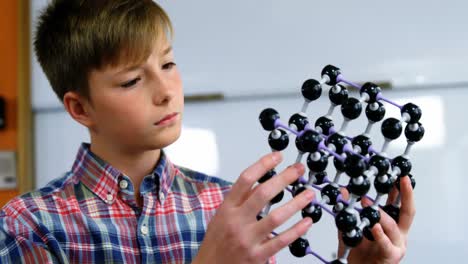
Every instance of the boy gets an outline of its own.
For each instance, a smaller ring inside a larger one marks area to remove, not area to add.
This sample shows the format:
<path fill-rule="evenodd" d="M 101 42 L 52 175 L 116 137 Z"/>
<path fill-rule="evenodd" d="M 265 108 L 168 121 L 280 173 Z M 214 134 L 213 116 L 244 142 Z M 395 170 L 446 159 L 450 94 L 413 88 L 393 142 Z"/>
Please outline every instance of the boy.
<path fill-rule="evenodd" d="M 34 44 L 36 55 L 55 92 L 72 118 L 89 129 L 91 142 L 81 146 L 70 172 L 41 189 L 13 199 L 0 212 L 0 263 L 239 263 L 263 263 L 274 260 L 273 255 L 306 232 L 312 222 L 308 217 L 274 238 L 270 233 L 313 199 L 313 192 L 305 191 L 261 220 L 256 220 L 257 213 L 280 191 L 304 173 L 302 164 L 295 164 L 265 183 L 252 188 L 256 181 L 281 161 L 280 153 L 268 154 L 243 172 L 235 184 L 181 167 L 172 164 L 162 149 L 172 143 L 179 137 L 183 110 L 183 95 L 181 79 L 174 60 L 170 42 L 172 29 L 169 19 L 163 10 L 151 0 L 57 0 L 51 2 L 40 18 Z M 382 212 L 381 224 L 372 229 L 377 242 L 366 243 L 354 250 L 350 258 L 355 263 L 396 263 L 404 256 L 406 236 L 414 214 L 412 193 L 409 181 L 405 178 L 402 185 L 402 207 L 399 225 Z"/>

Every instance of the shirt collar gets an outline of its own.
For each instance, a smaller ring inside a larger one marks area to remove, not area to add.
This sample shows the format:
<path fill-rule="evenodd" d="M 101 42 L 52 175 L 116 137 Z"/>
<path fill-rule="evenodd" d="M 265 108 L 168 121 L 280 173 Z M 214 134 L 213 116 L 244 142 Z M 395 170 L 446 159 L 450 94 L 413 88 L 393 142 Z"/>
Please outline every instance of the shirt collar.
<path fill-rule="evenodd" d="M 115 200 L 119 191 L 118 181 L 125 175 L 91 152 L 90 145 L 86 143 L 82 143 L 72 168 L 72 172 L 78 177 L 78 179 L 94 193 L 108 204 L 112 204 Z M 178 170 L 170 161 L 162 149 L 160 158 L 153 171 L 150 176 L 144 178 L 140 191 L 143 195 L 156 186 L 156 191 L 159 192 L 158 200 L 161 204 L 169 192 L 175 176 Z M 154 181 L 148 179 L 154 179 Z"/>
<path fill-rule="evenodd" d="M 162 203 L 167 196 L 173 183 L 175 175 L 178 173 L 178 169 L 176 167 L 169 159 L 163 150 L 161 150 L 160 158 L 158 163 L 153 171 L 152 175 L 154 175 L 155 179 L 159 179 L 159 197 L 158 201 Z"/>

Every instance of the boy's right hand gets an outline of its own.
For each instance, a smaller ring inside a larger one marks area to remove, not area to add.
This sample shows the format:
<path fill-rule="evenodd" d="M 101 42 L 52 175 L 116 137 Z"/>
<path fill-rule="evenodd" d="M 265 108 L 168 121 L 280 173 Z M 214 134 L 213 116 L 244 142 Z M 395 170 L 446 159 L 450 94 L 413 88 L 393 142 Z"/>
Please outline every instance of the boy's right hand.
<path fill-rule="evenodd" d="M 312 220 L 307 217 L 277 236 L 271 238 L 271 232 L 311 202 L 314 196 L 313 190 L 305 190 L 288 202 L 274 210 L 258 222 L 256 217 L 266 204 L 280 192 L 297 179 L 304 173 L 304 166 L 298 163 L 291 166 L 269 180 L 252 188 L 257 181 L 268 171 L 272 169 L 280 163 L 282 159 L 281 153 L 275 152 L 265 156 L 244 171 L 235 183 L 209 224 L 200 250 L 193 263 L 266 263 L 269 258 L 304 234 L 312 224 Z"/>

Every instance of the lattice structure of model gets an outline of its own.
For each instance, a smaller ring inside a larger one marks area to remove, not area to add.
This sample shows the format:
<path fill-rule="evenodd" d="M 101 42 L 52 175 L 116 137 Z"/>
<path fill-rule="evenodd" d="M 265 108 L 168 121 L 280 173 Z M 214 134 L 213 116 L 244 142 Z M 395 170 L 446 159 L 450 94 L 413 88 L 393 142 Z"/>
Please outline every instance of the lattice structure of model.
<path fill-rule="evenodd" d="M 311 217 L 314 223 L 319 222 L 323 210 L 333 216 L 338 230 L 342 232 L 342 239 L 346 247 L 343 254 L 333 261 L 327 261 L 311 249 L 306 238 L 301 237 L 288 246 L 293 256 L 300 257 L 311 254 L 325 263 L 346 263 L 351 249 L 359 245 L 363 238 L 373 240 L 370 230 L 380 219 L 379 206 L 398 223 L 400 202 L 399 194 L 394 203 L 383 206 L 379 205 L 381 201 L 395 186 L 399 189 L 400 178 L 410 176 L 413 189 L 416 183 L 410 173 L 412 166 L 408 155 L 412 146 L 424 136 L 424 128 L 419 121 L 422 114 L 421 109 L 413 103 L 408 103 L 402 106 L 384 97 L 381 88 L 370 81 L 361 86 L 345 79 L 338 68 L 328 64 L 322 71 L 320 80 L 308 79 L 303 83 L 301 91 L 305 101 L 300 112 L 292 115 L 287 125 L 282 122 L 277 111 L 271 108 L 264 109 L 259 116 L 260 123 L 265 130 L 270 131 L 268 142 L 273 151 L 282 151 L 288 146 L 290 134 L 295 135 L 295 142 L 298 152 L 296 162 L 301 162 L 304 155 L 307 155 L 308 178 L 302 177 L 286 189 L 294 197 L 307 188 L 319 191 L 321 195 L 302 210 L 302 217 Z M 327 114 L 317 119 L 314 124 L 309 122 L 306 113 L 309 103 L 318 99 L 322 93 L 322 87 L 326 84 L 330 86 L 329 97 L 331 104 Z M 368 120 L 368 125 L 363 133 L 353 137 L 347 136 L 345 132 L 349 123 L 361 116 L 365 103 L 365 114 Z M 407 146 L 402 154 L 392 158 L 388 157 L 386 151 L 391 141 L 399 138 L 403 131 L 407 140 Z M 371 128 L 381 120 L 381 131 L 385 140 L 380 151 L 375 148 L 370 137 Z M 331 116 L 336 106 L 340 106 L 344 120 L 339 130 L 336 129 Z M 399 119 L 392 117 L 384 119 L 386 111 L 383 102 L 399 108 L 401 115 Z M 283 190 L 259 213 L 258 220 L 266 216 L 273 204 L 280 202 L 285 194 Z M 331 157 L 337 173 L 332 181 L 328 178 L 326 169 Z M 371 206 L 361 207 L 357 203 L 364 195 L 374 202 Z M 343 84 L 359 91 L 360 98 L 351 97 Z M 272 169 L 259 180 L 260 184 L 277 174 Z M 339 185 L 340 177 L 345 174 L 350 178 L 346 186 Z M 340 190 L 343 186 L 350 194 L 348 199 L 343 199 Z M 372 182 L 377 196 L 373 199 L 368 195 Z"/>

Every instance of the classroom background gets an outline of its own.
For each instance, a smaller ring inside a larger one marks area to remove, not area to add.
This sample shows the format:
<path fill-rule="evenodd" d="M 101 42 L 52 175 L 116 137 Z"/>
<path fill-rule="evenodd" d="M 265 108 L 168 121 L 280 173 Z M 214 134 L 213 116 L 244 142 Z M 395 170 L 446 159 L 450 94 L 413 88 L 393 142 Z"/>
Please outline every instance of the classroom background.
<path fill-rule="evenodd" d="M 385 96 L 400 103 L 412 102 L 423 108 L 422 122 L 426 130 L 425 138 L 413 147 L 410 155 L 416 184 L 415 194 L 417 213 L 409 236 L 407 255 L 402 263 L 458 263 L 465 258 L 464 249 L 468 248 L 467 207 L 464 194 L 468 185 L 466 174 L 468 143 L 467 103 L 468 99 L 468 3 L 462 0 L 434 1 L 413 0 L 375 1 L 310 1 L 248 0 L 226 1 L 207 0 L 189 1 L 158 1 L 166 10 L 173 21 L 175 32 L 173 45 L 178 66 L 181 70 L 186 97 L 182 137 L 166 150 L 173 162 L 234 182 L 241 171 L 270 150 L 267 141 L 268 133 L 261 128 L 257 115 L 266 107 L 276 108 L 284 121 L 302 108 L 303 100 L 300 91 L 302 83 L 309 78 L 319 79 L 322 68 L 329 63 L 339 67 L 346 78 L 357 83 L 372 81 L 381 85 Z M 51 89 L 32 52 L 31 39 L 39 10 L 47 4 L 46 0 L 0 1 L 0 27 L 2 34 L 0 44 L 0 97 L 4 98 L 4 107 L 0 106 L 0 115 L 6 122 L 0 129 L 0 206 L 15 195 L 42 186 L 69 170 L 81 142 L 89 140 L 86 130 L 70 118 Z M 336 234 L 333 218 L 326 216 L 310 229 L 307 235 L 312 248 L 331 260 L 336 248 Z M 322 98 L 310 104 L 307 113 L 311 121 L 327 113 L 329 101 L 324 91 Z M 298 260 L 285 248 L 278 255 L 278 263 L 321 263 L 311 255 Z M 366 117 L 362 116 L 349 125 L 349 134 L 363 132 L 367 123 Z M 285 153 L 283 168 L 295 161 L 297 151 L 291 142 Z M 403 137 L 390 145 L 389 153 L 395 155 L 403 151 L 406 143 Z M 374 144 L 381 146 L 383 140 L 378 128 L 373 130 Z M 284 230 L 300 218 L 299 214 L 277 230 Z M 387 106 L 387 115 L 398 117 L 399 113 Z M 341 124 L 342 116 L 335 110 L 335 124 Z"/>

